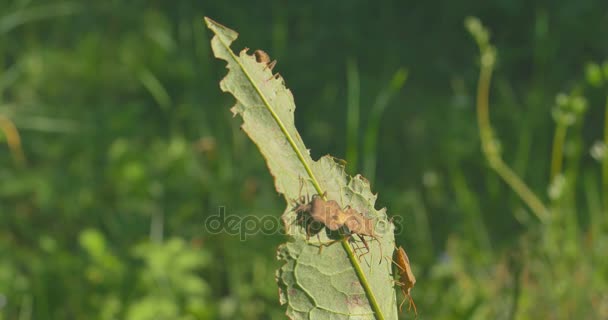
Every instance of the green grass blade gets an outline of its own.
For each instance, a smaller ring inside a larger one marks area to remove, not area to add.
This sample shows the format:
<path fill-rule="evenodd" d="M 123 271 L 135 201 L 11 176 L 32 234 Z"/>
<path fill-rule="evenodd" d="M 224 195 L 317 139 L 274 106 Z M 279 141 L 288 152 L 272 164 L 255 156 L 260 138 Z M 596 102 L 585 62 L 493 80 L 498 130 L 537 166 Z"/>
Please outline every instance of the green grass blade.
<path fill-rule="evenodd" d="M 358 168 L 359 148 L 358 149 L 359 139 L 360 117 L 360 82 L 358 66 L 354 59 L 348 59 L 346 70 L 347 86 L 347 100 L 346 139 L 346 160 L 348 164 L 349 172 L 356 172 Z"/>

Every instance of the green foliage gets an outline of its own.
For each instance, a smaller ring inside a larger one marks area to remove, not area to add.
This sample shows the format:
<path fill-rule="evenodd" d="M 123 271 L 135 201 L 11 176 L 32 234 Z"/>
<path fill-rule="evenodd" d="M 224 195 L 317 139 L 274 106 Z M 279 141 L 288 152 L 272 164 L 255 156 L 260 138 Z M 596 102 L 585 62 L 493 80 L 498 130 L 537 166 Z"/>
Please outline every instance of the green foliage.
<path fill-rule="evenodd" d="M 140 274 L 139 285 L 143 295 L 136 299 L 126 312 L 126 319 L 143 320 L 162 318 L 171 319 L 197 319 L 212 318 L 211 307 L 207 302 L 210 291 L 208 284 L 197 275 L 197 271 L 210 263 L 209 257 L 190 247 L 183 240 L 174 238 L 168 240 L 163 244 L 155 244 L 145 243 L 136 247 L 134 251 L 135 256 L 144 260 L 144 268 Z"/>

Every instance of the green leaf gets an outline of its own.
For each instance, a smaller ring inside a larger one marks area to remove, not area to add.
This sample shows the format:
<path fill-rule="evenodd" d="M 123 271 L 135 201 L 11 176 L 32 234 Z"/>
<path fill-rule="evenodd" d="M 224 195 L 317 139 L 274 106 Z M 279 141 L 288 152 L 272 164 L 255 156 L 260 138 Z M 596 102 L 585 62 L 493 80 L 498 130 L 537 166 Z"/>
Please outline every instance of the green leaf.
<path fill-rule="evenodd" d="M 588 83 L 593 86 L 596 87 L 600 87 L 602 84 L 603 80 L 602 73 L 602 69 L 599 64 L 593 63 L 588 63 L 585 67 L 585 75 Z"/>
<path fill-rule="evenodd" d="M 285 196 L 287 205 L 282 217 L 286 232 L 291 238 L 289 242 L 280 246 L 278 250 L 278 258 L 286 263 L 277 271 L 277 278 L 280 288 L 280 302 L 287 305 L 287 315 L 292 319 L 397 319 L 396 298 L 392 280 L 390 259 L 394 246 L 394 225 L 388 221 L 385 209 L 377 210 L 373 207 L 377 197 L 371 192 L 369 182 L 361 176 L 350 177 L 344 172 L 344 163 L 329 156 L 313 161 L 294 125 L 295 104 L 291 91 L 286 88 L 282 76 L 274 76 L 265 63 L 257 62 L 254 56 L 243 50 L 237 55 L 230 49 L 231 43 L 238 37 L 236 32 L 206 17 L 206 24 L 216 34 L 210 42 L 215 56 L 227 62 L 228 74 L 220 83 L 221 89 L 233 95 L 238 103 L 231 109 L 233 114 L 241 116 L 243 120 L 242 128 L 255 143 L 266 160 L 269 169 L 274 178 L 276 190 Z M 327 198 L 337 201 L 343 208 L 348 205 L 375 222 L 376 241 L 366 237 L 370 250 L 367 254 L 363 244 L 355 235 L 349 242 L 344 239 L 326 247 L 319 254 L 319 242 L 328 244 L 331 240 L 323 229 L 317 236 L 307 238 L 306 230 L 297 221 L 293 201 L 304 195 L 322 194 L 327 191 Z"/>

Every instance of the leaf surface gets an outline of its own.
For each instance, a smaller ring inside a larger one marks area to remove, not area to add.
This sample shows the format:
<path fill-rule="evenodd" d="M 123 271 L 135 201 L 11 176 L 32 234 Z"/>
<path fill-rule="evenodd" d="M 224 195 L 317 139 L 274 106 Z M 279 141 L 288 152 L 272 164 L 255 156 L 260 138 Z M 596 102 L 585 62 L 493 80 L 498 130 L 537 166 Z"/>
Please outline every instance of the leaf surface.
<path fill-rule="evenodd" d="M 277 272 L 281 303 L 287 305 L 287 315 L 292 319 L 397 319 L 396 298 L 391 275 L 391 263 L 383 257 L 392 257 L 394 246 L 394 226 L 387 219 L 385 209 L 377 210 L 373 207 L 377 197 L 371 192 L 369 182 L 359 175 L 350 178 L 345 172 L 343 162 L 329 156 L 313 161 L 295 127 L 294 120 L 295 103 L 291 91 L 285 87 L 284 80 L 279 76 L 275 77 L 265 63 L 257 62 L 254 56 L 243 50 L 237 55 L 229 47 L 239 34 L 206 17 L 206 24 L 215 34 L 211 42 L 215 56 L 227 62 L 228 74 L 220 83 L 221 89 L 233 95 L 237 102 L 231 111 L 243 119 L 242 128 L 259 148 L 274 179 L 276 190 L 285 196 L 287 205 L 282 217 L 286 232 L 291 241 L 280 246 L 277 252 L 278 258 L 286 263 Z M 365 237 L 371 249 L 368 253 L 360 239 L 354 236 L 350 242 L 340 241 L 326 247 L 319 254 L 319 243 L 329 243 L 332 239 L 325 229 L 309 239 L 294 210 L 294 200 L 302 196 L 309 196 L 327 192 L 327 199 L 336 200 L 344 209 L 347 205 L 374 221 L 377 240 Z"/>

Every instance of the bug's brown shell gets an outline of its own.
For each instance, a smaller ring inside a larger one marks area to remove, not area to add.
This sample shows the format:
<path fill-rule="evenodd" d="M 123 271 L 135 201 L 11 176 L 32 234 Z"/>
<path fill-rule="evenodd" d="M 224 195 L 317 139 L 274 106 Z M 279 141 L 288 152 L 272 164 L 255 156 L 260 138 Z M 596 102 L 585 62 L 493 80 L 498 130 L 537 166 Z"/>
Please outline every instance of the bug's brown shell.
<path fill-rule="evenodd" d="M 321 197 L 317 196 L 313 196 L 310 215 L 314 220 L 322 223 L 329 229 L 333 231 L 338 230 L 344 223 L 344 213 L 341 209 L 339 205 L 336 201 L 332 200 L 325 201 Z"/>
<path fill-rule="evenodd" d="M 399 267 L 400 271 L 400 279 L 401 283 L 406 284 L 410 289 L 416 284 L 416 279 L 411 269 L 410 262 L 408 257 L 403 247 L 399 247 L 396 253 L 397 257 L 397 263 Z"/>
<path fill-rule="evenodd" d="M 254 55 L 255 57 L 257 62 L 264 63 L 268 64 L 271 61 L 269 56 L 265 51 L 261 50 L 256 50 L 254 51 Z"/>
<path fill-rule="evenodd" d="M 397 284 L 400 286 L 402 294 L 409 299 L 410 303 L 410 308 L 413 306 L 415 314 L 417 314 L 416 306 L 411 295 L 411 290 L 416 283 L 416 279 L 411 269 L 410 262 L 408 257 L 404 249 L 400 246 L 396 252 L 396 262 L 400 278 L 399 282 Z M 399 307 L 401 311 L 401 307 L 405 301 L 405 298 Z"/>
<path fill-rule="evenodd" d="M 354 209 L 347 207 L 344 212 L 345 212 L 345 221 L 344 223 L 349 230 L 353 233 L 360 235 L 373 237 L 377 236 L 375 235 L 373 221 L 359 213 Z"/>

